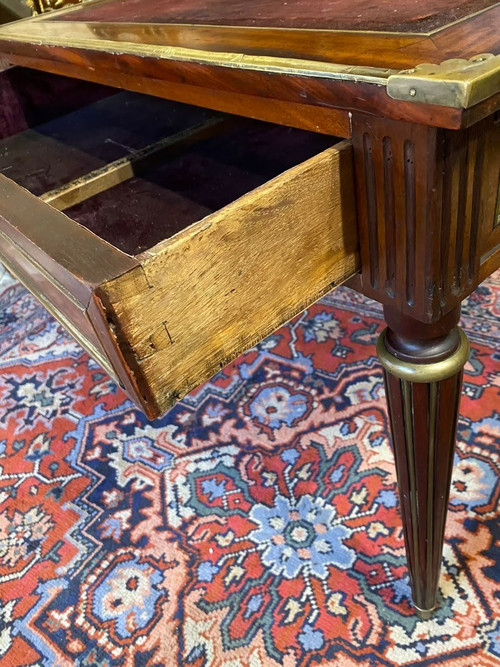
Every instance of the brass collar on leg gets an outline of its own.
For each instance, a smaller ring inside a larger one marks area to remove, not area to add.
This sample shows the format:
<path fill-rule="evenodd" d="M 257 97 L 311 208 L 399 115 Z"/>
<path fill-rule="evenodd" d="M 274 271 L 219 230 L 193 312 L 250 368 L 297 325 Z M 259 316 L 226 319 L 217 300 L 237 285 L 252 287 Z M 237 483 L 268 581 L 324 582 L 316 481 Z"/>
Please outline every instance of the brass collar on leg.
<path fill-rule="evenodd" d="M 418 383 L 425 383 L 438 382 L 453 376 L 462 370 L 468 359 L 470 347 L 469 342 L 463 330 L 459 328 L 460 343 L 456 351 L 447 358 L 437 362 L 431 363 L 410 363 L 399 359 L 388 351 L 385 344 L 386 330 L 381 333 L 377 343 L 377 354 L 385 370 L 392 375 L 406 381 Z"/>
<path fill-rule="evenodd" d="M 417 613 L 417 614 L 421 620 L 429 620 L 432 616 L 435 611 L 436 611 L 436 607 L 432 608 L 433 609 L 425 610 L 421 609 L 416 605 L 414 603 L 414 607 Z"/>

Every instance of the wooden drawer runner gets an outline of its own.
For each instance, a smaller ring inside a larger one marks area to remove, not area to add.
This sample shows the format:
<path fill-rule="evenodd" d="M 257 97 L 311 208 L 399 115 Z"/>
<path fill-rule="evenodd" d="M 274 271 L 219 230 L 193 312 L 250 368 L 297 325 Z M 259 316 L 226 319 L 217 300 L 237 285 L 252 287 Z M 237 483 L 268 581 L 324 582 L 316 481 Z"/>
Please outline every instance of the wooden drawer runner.
<path fill-rule="evenodd" d="M 68 113 L 35 119 L 26 130 L 11 120 L 18 133 L 4 129 L 0 147 L 0 258 L 119 383 L 151 419 L 160 415 L 184 395 L 335 286 L 359 271 L 350 143 L 312 133 L 226 116 L 145 96 L 92 90 L 90 104 L 80 103 Z"/>

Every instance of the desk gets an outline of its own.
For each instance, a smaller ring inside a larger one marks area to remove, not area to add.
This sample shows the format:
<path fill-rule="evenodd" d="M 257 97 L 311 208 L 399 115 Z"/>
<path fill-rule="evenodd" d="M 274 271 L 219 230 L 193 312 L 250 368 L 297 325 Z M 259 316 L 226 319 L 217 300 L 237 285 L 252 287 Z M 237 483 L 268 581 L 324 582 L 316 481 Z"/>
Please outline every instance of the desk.
<path fill-rule="evenodd" d="M 71 227 L 71 243 L 49 240 L 26 217 L 50 217 L 50 226 L 64 237 L 69 229 L 66 216 L 56 211 L 61 192 L 40 202 L 24 195 L 6 179 L 2 179 L 3 258 L 10 262 L 29 286 L 57 310 L 68 292 L 72 293 L 67 324 L 105 366 L 132 369 L 122 382 L 151 415 L 188 391 L 189 381 L 173 390 L 150 369 L 176 345 L 167 315 L 160 315 L 156 327 L 137 333 L 164 305 L 161 294 L 147 312 L 129 304 L 133 298 L 142 302 L 171 269 L 200 261 L 192 247 L 203 238 L 202 249 L 226 246 L 237 266 L 251 265 L 253 270 L 215 302 L 224 314 L 213 325 L 211 348 L 199 338 L 182 355 L 192 355 L 190 382 L 198 382 L 338 282 L 351 278 L 350 285 L 383 304 L 388 327 L 379 340 L 378 353 L 384 367 L 414 606 L 425 617 L 435 608 L 463 367 L 468 357 L 468 342 L 457 325 L 462 300 L 500 264 L 500 4 L 485 0 L 423 0 L 418 3 L 314 0 L 259 0 L 255 2 L 182 0 L 98 0 L 10 25 L 0 29 L 0 54 L 10 63 L 348 140 L 311 157 L 285 172 L 239 210 L 237 227 L 227 226 L 237 202 L 210 224 L 215 235 L 207 246 L 207 224 L 176 238 L 175 244 L 135 261 L 129 253 L 105 247 L 80 227 Z M 274 271 L 282 277 L 283 293 L 265 309 L 249 276 Z M 214 351 L 213 338 L 229 318 L 232 324 L 226 355 Z M 215 252 L 190 287 L 197 286 L 211 268 L 228 263 Z M 229 310 L 236 305 L 249 315 L 233 321 Z M 244 300 L 236 302 L 232 292 L 242 293 L 243 283 L 249 286 Z M 184 245 L 175 265 L 169 264 L 182 239 Z M 295 296 L 282 309 L 278 302 L 292 291 Z M 224 282 L 219 271 L 210 284 Z M 81 194 L 81 182 L 68 188 Z M 43 283 L 41 274 L 58 278 Z M 202 364 L 199 349 L 211 363 Z M 265 229 L 273 229 L 274 246 Z M 240 322 L 241 337 L 235 331 L 235 321 Z M 110 329 L 114 343 L 102 334 Z M 34 265 L 42 269 L 33 279 Z M 251 219 L 239 216 L 251 210 Z"/>

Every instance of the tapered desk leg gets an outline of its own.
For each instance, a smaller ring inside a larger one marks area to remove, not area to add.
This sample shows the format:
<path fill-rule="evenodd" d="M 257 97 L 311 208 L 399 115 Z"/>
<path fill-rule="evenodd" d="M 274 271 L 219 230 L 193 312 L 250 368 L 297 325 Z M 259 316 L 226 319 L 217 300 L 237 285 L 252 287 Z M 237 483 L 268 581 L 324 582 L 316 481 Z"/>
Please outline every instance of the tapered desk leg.
<path fill-rule="evenodd" d="M 436 605 L 443 544 L 462 380 L 462 371 L 468 357 L 469 347 L 465 334 L 457 327 L 459 308 L 436 324 L 424 324 L 386 308 L 385 312 L 388 328 L 381 334 L 377 349 L 384 371 L 401 505 L 408 564 L 414 604 L 421 616 L 428 617 Z"/>

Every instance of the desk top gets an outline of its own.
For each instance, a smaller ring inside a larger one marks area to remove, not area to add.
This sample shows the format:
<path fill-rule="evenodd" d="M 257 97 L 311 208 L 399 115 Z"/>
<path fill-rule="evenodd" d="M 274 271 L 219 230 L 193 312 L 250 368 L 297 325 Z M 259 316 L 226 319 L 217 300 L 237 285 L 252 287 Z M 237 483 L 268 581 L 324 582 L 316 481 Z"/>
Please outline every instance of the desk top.
<path fill-rule="evenodd" d="M 277 120 L 261 106 L 263 100 L 289 105 L 317 107 L 320 115 L 331 109 L 331 117 L 343 115 L 345 130 L 347 113 L 358 111 L 404 120 L 453 128 L 463 127 L 496 109 L 500 101 L 500 3 L 487 0 L 237 0 L 98 0 L 8 25 L 0 29 L 0 53 L 11 62 L 238 113 Z"/>
<path fill-rule="evenodd" d="M 495 5 L 495 0 L 410 0 L 314 0 L 255 0 L 251 2 L 239 0 L 180 0 L 104 0 L 82 6 L 76 11 L 62 17 L 62 20 L 94 22 L 165 23 L 192 24 L 334 30 L 357 30 L 426 32 L 437 29 Z M 58 17 L 47 16 L 49 21 Z"/>

